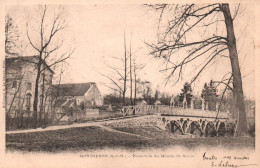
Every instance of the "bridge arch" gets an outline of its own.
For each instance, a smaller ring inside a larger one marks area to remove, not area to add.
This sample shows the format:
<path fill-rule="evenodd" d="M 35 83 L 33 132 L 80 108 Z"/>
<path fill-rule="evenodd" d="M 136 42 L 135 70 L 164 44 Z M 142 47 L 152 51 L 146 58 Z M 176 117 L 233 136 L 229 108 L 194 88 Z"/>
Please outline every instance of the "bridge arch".
<path fill-rule="evenodd" d="M 217 127 L 217 136 L 225 136 L 226 130 L 226 123 L 224 122 L 220 122 Z"/>
<path fill-rule="evenodd" d="M 198 119 L 191 118 L 193 119 L 187 118 L 188 119 L 180 118 L 172 118 L 162 117 L 161 119 L 165 129 L 172 133 L 179 134 L 186 134 L 186 133 L 198 135 L 199 136 L 203 136 L 207 137 L 212 136 L 210 137 L 217 136 L 224 136 L 226 132 L 226 121 L 218 120 Z"/>
<path fill-rule="evenodd" d="M 202 131 L 203 133 L 201 125 L 201 121 L 197 120 L 192 120 L 187 123 L 186 133 L 196 134 L 198 135 L 202 135 Z"/>
<path fill-rule="evenodd" d="M 206 137 L 211 136 L 212 137 L 217 135 L 216 122 L 210 121 L 205 125 L 205 132 L 204 133 Z"/>
<path fill-rule="evenodd" d="M 173 120 L 169 123 L 171 123 L 171 131 L 172 133 L 179 132 L 180 134 L 184 134 L 183 126 L 183 122 L 185 121 L 181 120 Z"/>
<path fill-rule="evenodd" d="M 188 118 L 189 119 L 184 120 L 183 124 L 182 128 L 183 126 L 183 132 L 186 133 L 190 133 L 190 125 L 192 121 Z"/>

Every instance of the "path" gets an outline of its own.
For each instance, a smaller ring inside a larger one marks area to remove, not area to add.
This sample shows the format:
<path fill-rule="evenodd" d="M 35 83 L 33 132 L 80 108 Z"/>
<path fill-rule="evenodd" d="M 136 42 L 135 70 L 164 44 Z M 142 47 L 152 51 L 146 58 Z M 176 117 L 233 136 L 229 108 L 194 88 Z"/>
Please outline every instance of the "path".
<path fill-rule="evenodd" d="M 104 125 L 122 120 L 126 121 L 131 120 L 149 117 L 147 116 L 134 116 L 136 117 L 131 117 L 121 118 L 109 120 L 102 120 L 90 122 L 84 123 L 76 123 L 69 125 L 51 126 L 44 128 L 30 129 L 24 130 L 20 130 L 6 131 L 6 134 L 10 134 L 25 133 L 41 132 L 46 131 L 50 131 L 64 129 L 73 128 L 82 127 L 95 126 L 100 127 L 109 131 L 115 130 L 114 131 L 116 132 L 118 131 L 116 130 L 103 126 Z M 127 134 L 132 134 L 130 133 L 126 133 Z M 131 135 L 135 135 L 137 134 L 133 134 Z M 117 132 L 120 132 L 123 133 L 120 131 Z M 124 134 L 126 132 L 123 132 Z"/>

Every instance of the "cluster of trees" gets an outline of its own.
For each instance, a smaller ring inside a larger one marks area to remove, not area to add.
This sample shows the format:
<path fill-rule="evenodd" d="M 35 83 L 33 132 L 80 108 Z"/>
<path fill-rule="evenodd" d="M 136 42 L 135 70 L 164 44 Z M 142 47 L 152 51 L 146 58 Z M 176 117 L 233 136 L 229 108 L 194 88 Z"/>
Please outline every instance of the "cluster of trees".
<path fill-rule="evenodd" d="M 221 99 L 219 98 L 217 86 L 216 86 L 214 81 L 212 80 L 211 79 L 209 83 L 205 83 L 200 96 L 198 95 L 193 95 L 191 85 L 187 82 L 186 81 L 180 94 L 174 97 L 175 106 L 183 107 L 183 102 L 185 98 L 187 102 L 187 106 L 189 109 L 191 105 L 191 101 L 193 101 L 194 109 L 202 109 L 203 107 L 206 108 L 206 103 L 208 107 L 208 110 L 215 111 L 217 110 L 215 109 L 219 109 L 219 111 L 226 111 L 230 110 L 231 106 L 235 105 L 233 104 L 230 95 L 230 91 L 228 95 L 227 92 Z M 201 104 L 204 103 L 204 105 Z M 216 103 L 218 102 L 219 104 Z M 218 104 L 218 108 L 217 106 Z"/>
<path fill-rule="evenodd" d="M 191 101 L 193 96 L 192 93 L 191 85 L 190 84 L 186 82 L 184 85 L 183 89 L 182 89 L 180 94 L 179 97 L 179 102 L 183 102 L 182 103 L 186 101 L 187 105 L 186 103 L 187 107 L 190 107 L 191 105 Z"/>
<path fill-rule="evenodd" d="M 131 98 L 131 95 L 130 97 L 126 96 L 123 100 L 122 97 L 122 95 L 112 94 L 106 95 L 104 98 L 104 104 L 121 105 L 119 106 L 128 105 L 135 105 L 139 103 L 144 100 L 148 105 L 154 105 L 154 104 L 157 100 L 161 102 L 162 99 L 162 102 L 169 105 L 170 99 L 170 97 L 165 94 L 162 95 L 164 96 L 160 96 L 159 97 L 160 93 L 158 89 L 152 89 L 151 84 L 150 82 L 146 81 L 144 82 L 138 82 L 138 88 L 135 88 L 135 90 L 138 94 L 140 96 L 137 96 L 135 95 L 134 99 Z M 135 100 L 133 101 L 131 100 Z"/>
<path fill-rule="evenodd" d="M 171 100 L 172 96 L 168 94 L 163 92 L 163 93 L 160 94 L 159 99 L 160 103 L 163 105 L 170 105 Z"/>
<path fill-rule="evenodd" d="M 149 105 L 153 105 L 157 102 L 156 101 L 160 102 L 161 105 L 170 105 L 170 103 L 172 96 L 167 93 L 163 92 L 160 92 L 158 88 L 154 89 L 152 87 L 150 82 L 149 81 L 146 81 L 138 83 L 138 86 L 137 91 L 138 95 L 135 99 L 135 105 L 143 101 Z M 111 104 L 114 106 L 119 106 L 117 105 L 123 106 L 123 101 L 122 96 L 115 94 L 109 94 L 104 97 L 104 104 Z M 131 97 L 126 96 L 125 99 L 125 105 L 134 105 L 134 104 L 131 103 Z"/>
<path fill-rule="evenodd" d="M 217 89 L 215 85 L 214 85 L 212 80 L 208 83 L 210 84 L 205 83 L 204 86 L 204 87 L 201 94 L 201 98 L 203 98 L 208 105 L 208 109 L 210 110 L 214 110 L 215 112 L 216 108 L 216 102 L 218 101 L 217 97 L 218 97 L 217 93 Z"/>

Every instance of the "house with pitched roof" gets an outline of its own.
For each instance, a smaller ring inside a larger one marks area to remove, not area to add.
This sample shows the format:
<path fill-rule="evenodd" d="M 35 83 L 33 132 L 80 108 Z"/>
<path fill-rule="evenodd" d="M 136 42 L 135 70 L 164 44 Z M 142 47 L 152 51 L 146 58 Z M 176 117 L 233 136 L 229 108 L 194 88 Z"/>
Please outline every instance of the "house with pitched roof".
<path fill-rule="evenodd" d="M 81 83 L 61 84 L 53 85 L 53 90 L 52 94 L 54 98 L 52 99 L 55 100 L 54 106 L 56 113 L 67 113 L 67 114 L 71 112 L 87 112 L 87 109 L 94 109 L 102 106 L 103 104 L 103 98 L 100 91 L 97 86 L 95 82 L 91 82 L 87 83 Z"/>

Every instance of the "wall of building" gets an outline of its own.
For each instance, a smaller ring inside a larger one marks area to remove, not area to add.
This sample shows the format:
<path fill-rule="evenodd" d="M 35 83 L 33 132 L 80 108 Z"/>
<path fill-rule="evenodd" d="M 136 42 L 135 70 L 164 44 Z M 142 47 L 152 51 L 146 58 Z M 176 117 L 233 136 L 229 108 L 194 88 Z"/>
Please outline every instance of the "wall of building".
<path fill-rule="evenodd" d="M 86 92 L 84 96 L 85 98 L 85 103 L 86 107 L 99 107 L 103 105 L 103 98 L 100 91 L 99 90 L 95 84 L 93 84 L 90 89 L 89 89 L 87 93 Z"/>
<path fill-rule="evenodd" d="M 81 107 L 85 107 L 84 103 L 85 97 L 83 96 L 75 96 L 74 98 L 76 101 L 76 105 Z"/>
<path fill-rule="evenodd" d="M 37 73 L 36 69 L 36 65 L 34 65 L 31 63 L 26 63 L 22 62 L 19 66 L 10 66 L 6 67 L 6 99 L 5 101 L 6 111 L 8 111 L 12 103 L 12 113 L 14 113 L 16 109 L 17 110 L 28 110 L 32 111 L 33 109 L 33 103 L 35 88 L 35 82 Z M 41 101 L 41 95 L 44 95 L 43 100 L 44 104 L 43 109 L 44 112 L 51 112 L 51 98 L 48 93 L 50 89 L 52 82 L 52 73 L 48 70 L 44 71 L 45 76 L 44 85 L 43 84 L 43 75 L 41 75 L 39 83 L 39 87 L 38 110 L 40 110 Z M 26 96 L 30 96 L 30 104 L 26 101 L 29 100 Z M 13 87 L 13 82 L 16 81 L 16 87 Z M 44 88 L 44 93 L 43 90 L 40 88 Z"/>

